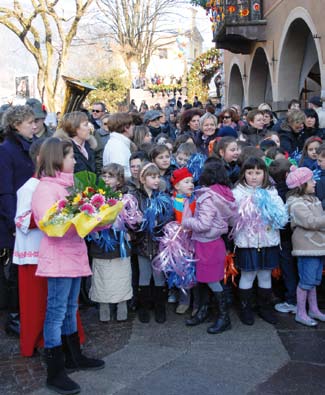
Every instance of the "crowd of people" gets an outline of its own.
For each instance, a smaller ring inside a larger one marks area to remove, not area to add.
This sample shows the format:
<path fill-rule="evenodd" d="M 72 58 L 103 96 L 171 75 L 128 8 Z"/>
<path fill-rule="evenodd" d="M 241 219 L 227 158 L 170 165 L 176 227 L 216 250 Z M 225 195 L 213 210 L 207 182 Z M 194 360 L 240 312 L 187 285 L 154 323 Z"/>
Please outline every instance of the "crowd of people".
<path fill-rule="evenodd" d="M 50 130 L 46 125 L 46 108 L 36 99 L 28 99 L 26 105 L 2 107 L 1 124 L 0 164 L 2 171 L 2 182 L 0 186 L 0 248 L 1 252 L 0 289 L 0 307 L 8 310 L 6 333 L 20 336 L 20 349 L 23 356 L 32 356 L 36 349 L 44 347 L 47 366 L 47 386 L 60 393 L 74 394 L 80 391 L 79 385 L 70 379 L 67 373 L 77 369 L 104 369 L 104 361 L 86 357 L 80 347 L 85 337 L 78 311 L 78 301 L 82 277 L 92 276 L 88 297 L 98 309 L 100 322 L 128 320 L 128 310 L 137 311 L 139 322 L 149 323 L 153 311 L 155 322 L 162 324 L 167 320 L 166 307 L 167 301 L 176 303 L 175 314 L 190 313 L 184 324 L 190 327 L 201 324 L 215 311 L 216 317 L 206 331 L 213 335 L 231 329 L 229 310 L 235 299 L 239 301 L 239 318 L 244 325 L 254 325 L 255 313 L 271 325 L 277 322 L 275 311 L 295 314 L 295 321 L 310 328 L 325 320 L 325 315 L 318 308 L 316 287 L 321 284 L 325 253 L 325 125 L 320 97 L 310 98 L 308 109 L 301 110 L 299 100 L 292 100 L 284 117 L 277 117 L 268 103 L 262 103 L 258 108 L 242 107 L 236 104 L 222 109 L 209 101 L 203 105 L 196 97 L 192 103 L 172 98 L 163 110 L 158 103 L 150 109 L 144 101 L 138 108 L 132 101 L 129 112 L 108 113 L 103 102 L 94 102 L 90 109 L 63 114 L 56 130 Z M 67 196 L 69 188 L 74 185 L 74 173 L 86 170 L 93 173 L 130 205 L 134 205 L 132 226 L 126 221 L 122 227 L 100 228 L 83 240 L 73 227 L 62 237 L 49 237 L 38 228 L 45 213 L 54 203 Z M 163 269 L 162 241 L 170 231 L 170 223 L 176 229 L 167 244 L 173 246 L 181 233 L 188 242 L 186 262 L 192 270 L 180 277 Z M 272 274 L 278 273 L 281 269 L 284 291 L 276 288 Z"/>

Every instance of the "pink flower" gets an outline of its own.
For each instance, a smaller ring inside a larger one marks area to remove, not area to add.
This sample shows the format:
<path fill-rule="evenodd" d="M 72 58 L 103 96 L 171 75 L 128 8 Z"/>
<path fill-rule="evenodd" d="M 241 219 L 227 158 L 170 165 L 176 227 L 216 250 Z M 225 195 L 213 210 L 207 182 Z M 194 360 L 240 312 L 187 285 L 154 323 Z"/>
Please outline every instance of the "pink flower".
<path fill-rule="evenodd" d="M 67 200 L 63 199 L 62 199 L 58 201 L 58 209 L 59 211 L 63 210 L 66 206 L 67 204 Z"/>
<path fill-rule="evenodd" d="M 94 195 L 93 195 L 91 199 L 90 200 L 91 204 L 98 208 L 105 204 L 105 197 L 98 193 Z"/>
<path fill-rule="evenodd" d="M 107 202 L 108 205 L 110 206 L 114 206 L 117 202 L 117 200 L 115 199 L 109 199 Z"/>
<path fill-rule="evenodd" d="M 90 203 L 87 203 L 83 204 L 80 208 L 80 210 L 83 212 L 87 212 L 88 215 L 93 215 L 96 211 L 95 207 L 91 204 Z"/>

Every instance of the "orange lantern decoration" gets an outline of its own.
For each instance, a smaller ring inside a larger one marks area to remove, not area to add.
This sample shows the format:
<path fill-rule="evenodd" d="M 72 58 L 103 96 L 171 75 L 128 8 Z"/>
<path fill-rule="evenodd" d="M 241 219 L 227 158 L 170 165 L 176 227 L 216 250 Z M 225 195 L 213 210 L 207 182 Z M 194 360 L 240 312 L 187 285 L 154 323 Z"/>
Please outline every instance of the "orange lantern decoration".
<path fill-rule="evenodd" d="M 228 7 L 228 12 L 232 14 L 233 13 L 236 11 L 236 7 L 233 5 L 229 6 Z"/>
<path fill-rule="evenodd" d="M 240 12 L 240 16 L 243 17 L 247 17 L 249 14 L 249 9 L 245 8 L 246 9 L 242 9 Z"/>

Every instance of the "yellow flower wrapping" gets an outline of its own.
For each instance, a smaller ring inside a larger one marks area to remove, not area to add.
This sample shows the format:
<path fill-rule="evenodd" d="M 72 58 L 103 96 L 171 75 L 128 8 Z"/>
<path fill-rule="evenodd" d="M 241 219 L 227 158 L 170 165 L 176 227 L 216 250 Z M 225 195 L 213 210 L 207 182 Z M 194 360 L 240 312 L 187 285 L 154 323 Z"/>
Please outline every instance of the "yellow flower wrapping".
<path fill-rule="evenodd" d="M 63 237 L 66 232 L 67 232 L 71 225 L 71 219 L 67 219 L 67 220 L 63 222 L 53 223 L 53 214 L 55 214 L 57 210 L 57 204 L 56 202 L 53 206 L 48 209 L 43 217 L 39 222 L 39 228 L 50 237 Z"/>
<path fill-rule="evenodd" d="M 106 206 L 101 209 L 99 214 L 91 215 L 86 214 L 88 213 L 81 213 L 75 216 L 71 221 L 74 225 L 79 236 L 83 238 L 93 231 L 92 230 L 98 226 L 103 226 L 114 223 L 117 216 L 123 207 L 123 202 L 118 202 L 113 206 Z"/>

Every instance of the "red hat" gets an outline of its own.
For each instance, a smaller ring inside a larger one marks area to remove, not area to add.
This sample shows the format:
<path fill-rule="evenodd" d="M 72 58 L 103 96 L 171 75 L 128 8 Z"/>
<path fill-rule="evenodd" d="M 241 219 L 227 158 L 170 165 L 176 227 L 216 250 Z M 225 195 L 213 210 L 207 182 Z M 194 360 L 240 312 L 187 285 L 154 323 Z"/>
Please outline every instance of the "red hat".
<path fill-rule="evenodd" d="M 171 180 L 172 185 L 174 186 L 179 182 L 184 179 L 189 177 L 193 177 L 192 173 L 185 167 L 176 170 L 172 173 Z"/>

